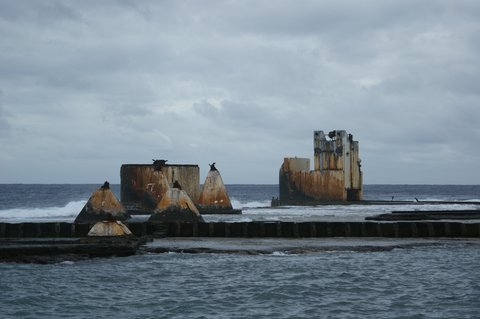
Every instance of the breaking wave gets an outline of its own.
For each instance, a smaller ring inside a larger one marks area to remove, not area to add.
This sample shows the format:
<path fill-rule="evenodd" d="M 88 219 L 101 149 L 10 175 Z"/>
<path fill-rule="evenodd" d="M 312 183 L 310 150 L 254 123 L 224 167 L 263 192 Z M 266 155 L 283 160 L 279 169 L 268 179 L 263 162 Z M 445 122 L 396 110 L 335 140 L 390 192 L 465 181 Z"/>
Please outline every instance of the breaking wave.
<path fill-rule="evenodd" d="M 14 208 L 10 209 L 0 210 L 0 221 L 5 222 L 26 221 L 24 220 L 32 221 L 43 220 L 43 221 L 51 219 L 57 221 L 61 220 L 64 221 L 70 221 L 74 219 L 80 212 L 87 201 L 85 200 L 81 200 L 79 201 L 72 201 L 61 207 L 30 208 Z"/>
<path fill-rule="evenodd" d="M 243 202 L 238 200 L 234 198 L 231 198 L 231 202 L 234 209 L 240 209 L 257 208 L 270 207 L 271 203 L 271 201 L 270 200 L 258 201 L 251 201 Z"/>

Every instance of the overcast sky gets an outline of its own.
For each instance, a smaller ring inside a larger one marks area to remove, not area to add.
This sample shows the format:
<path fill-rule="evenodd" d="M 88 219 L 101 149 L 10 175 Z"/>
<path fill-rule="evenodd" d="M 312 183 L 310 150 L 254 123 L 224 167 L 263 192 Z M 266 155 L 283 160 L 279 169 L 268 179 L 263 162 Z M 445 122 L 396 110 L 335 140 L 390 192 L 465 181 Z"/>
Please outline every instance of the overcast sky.
<path fill-rule="evenodd" d="M 104 179 L 118 184 L 121 163 L 151 163 L 151 159 L 168 159 L 169 163 L 200 164 L 202 183 L 211 162 L 215 161 L 225 183 L 277 183 L 279 169 L 284 157 L 313 157 L 313 130 L 345 129 L 359 141 L 365 183 L 480 184 L 480 1 L 384 1 L 245 1 L 22 1 L 0 0 L 0 183 L 103 183 Z"/>

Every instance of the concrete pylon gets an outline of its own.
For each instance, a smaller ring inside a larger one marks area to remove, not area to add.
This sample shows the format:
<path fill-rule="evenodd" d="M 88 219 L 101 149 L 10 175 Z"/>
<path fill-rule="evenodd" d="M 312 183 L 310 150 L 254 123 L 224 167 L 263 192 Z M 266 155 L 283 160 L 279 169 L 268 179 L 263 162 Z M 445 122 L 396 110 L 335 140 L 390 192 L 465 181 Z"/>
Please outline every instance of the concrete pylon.
<path fill-rule="evenodd" d="M 131 217 L 130 216 L 124 207 L 109 188 L 109 183 L 105 182 L 103 186 L 96 190 L 91 196 L 75 220 L 75 223 L 87 223 L 105 220 L 125 220 Z"/>
<path fill-rule="evenodd" d="M 89 231 L 88 236 L 95 237 L 101 237 L 122 236 L 131 236 L 133 235 L 126 225 L 119 221 L 111 220 L 106 220 L 104 221 L 100 221 L 95 224 Z"/>
<path fill-rule="evenodd" d="M 154 210 L 158 204 L 170 187 L 167 179 L 162 171 L 156 171 L 153 173 L 157 178 L 157 182 L 152 183 L 148 183 L 145 188 L 141 202 L 142 208 Z"/>
<path fill-rule="evenodd" d="M 220 174 L 214 163 L 210 165 L 210 170 L 207 176 L 198 200 L 198 204 L 199 208 L 202 213 L 211 214 L 230 214 L 241 213 L 241 210 L 233 209 L 229 196 Z"/>
<path fill-rule="evenodd" d="M 166 222 L 186 221 L 187 222 L 202 222 L 204 221 L 195 205 L 186 192 L 177 188 L 171 188 L 166 192 L 161 200 L 158 204 L 154 212 L 149 219 L 149 221 Z"/>

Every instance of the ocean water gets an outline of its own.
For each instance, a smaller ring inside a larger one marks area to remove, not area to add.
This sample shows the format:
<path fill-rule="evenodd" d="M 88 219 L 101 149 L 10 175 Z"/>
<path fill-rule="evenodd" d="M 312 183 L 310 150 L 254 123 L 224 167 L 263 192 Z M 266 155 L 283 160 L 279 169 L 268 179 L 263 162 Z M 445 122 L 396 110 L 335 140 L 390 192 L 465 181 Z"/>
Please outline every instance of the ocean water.
<path fill-rule="evenodd" d="M 49 265 L 12 264 L 0 264 L 0 313 L 3 318 L 233 318 L 478 318 L 480 311 L 480 274 L 478 267 L 480 256 L 480 246 L 451 243 L 439 246 L 424 246 L 378 252 L 335 252 L 294 255 L 275 253 L 267 255 L 207 254 L 190 254 L 172 253 L 139 255 L 120 258 L 98 259 Z"/>
<path fill-rule="evenodd" d="M 280 250 L 265 254 L 209 253 L 141 253 L 131 257 L 103 258 L 46 265 L 30 264 L 0 263 L 0 318 L 277 318 L 480 318 L 480 240 L 443 239 L 426 241 L 419 239 L 417 245 L 403 246 L 403 239 L 391 239 L 390 243 L 398 248 L 385 250 L 369 249 L 351 251 L 343 249 L 294 254 Z M 72 221 L 95 189 L 101 185 L 0 185 L 0 221 L 14 222 L 29 221 Z M 243 214 L 230 220 L 252 220 L 293 219 L 297 220 L 358 218 L 394 208 L 388 205 L 363 205 L 269 208 L 270 199 L 279 193 L 276 185 L 227 185 L 228 190 L 235 207 L 243 209 Z M 364 198 L 390 200 L 392 195 L 397 200 L 412 200 L 412 204 L 396 205 L 394 209 L 462 209 L 479 208 L 480 186 L 416 185 L 366 185 Z M 444 203 L 417 206 L 413 202 L 415 197 L 424 200 L 472 202 L 466 205 Z M 353 246 L 362 244 L 362 239 L 334 239 L 328 243 Z M 114 192 L 119 193 L 119 185 L 112 185 Z M 287 239 L 277 239 L 286 245 L 290 243 Z M 302 245 L 302 240 L 296 240 L 295 245 Z"/>
<path fill-rule="evenodd" d="M 278 185 L 226 185 L 234 208 L 242 209 L 242 215 L 205 215 L 204 220 L 209 221 L 228 221 L 232 222 L 249 221 L 260 221 L 264 220 L 281 221 L 301 220 L 305 221 L 328 220 L 336 221 L 349 220 L 362 220 L 367 216 L 399 210 L 441 210 L 480 209 L 480 185 L 364 185 L 364 200 L 380 200 L 391 201 L 392 197 L 397 201 L 411 201 L 401 205 L 336 205 L 299 207 L 295 206 L 270 208 L 271 197 L 278 197 Z M 0 222 L 49 221 L 61 221 L 72 222 L 85 204 L 90 196 L 100 185 L 91 184 L 75 185 L 60 185 L 0 184 Z M 422 201 L 439 201 L 441 203 L 417 205 L 415 197 Z M 120 185 L 110 185 L 114 193 L 120 198 Z"/>

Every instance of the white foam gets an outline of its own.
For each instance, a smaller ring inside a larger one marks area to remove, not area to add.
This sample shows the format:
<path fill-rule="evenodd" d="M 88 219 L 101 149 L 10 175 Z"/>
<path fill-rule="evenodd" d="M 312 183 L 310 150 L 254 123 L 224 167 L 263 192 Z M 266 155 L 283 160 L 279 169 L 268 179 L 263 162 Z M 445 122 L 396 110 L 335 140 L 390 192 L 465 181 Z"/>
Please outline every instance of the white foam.
<path fill-rule="evenodd" d="M 271 201 L 270 200 L 260 201 L 256 201 L 242 202 L 232 197 L 231 202 L 234 209 L 238 209 L 255 208 L 270 207 L 271 203 Z"/>
<path fill-rule="evenodd" d="M 401 205 L 330 205 L 308 206 L 270 207 L 263 207 L 244 209 L 241 215 L 205 215 L 204 220 L 211 222 L 233 222 L 256 221 L 354 221 L 364 221 L 365 217 L 395 211 L 450 210 L 479 209 L 479 205 L 471 204 L 466 205 L 462 204 L 425 204 L 419 205 L 413 203 Z"/>
<path fill-rule="evenodd" d="M 273 251 L 271 255 L 274 256 L 287 256 L 290 255 L 286 253 L 281 251 Z"/>
<path fill-rule="evenodd" d="M 87 201 L 85 199 L 80 201 L 73 201 L 68 203 L 62 207 L 29 208 L 17 208 L 2 210 L 0 210 L 0 221 L 5 222 L 30 221 L 47 220 L 62 220 L 69 221 L 74 219 L 80 212 Z"/>

